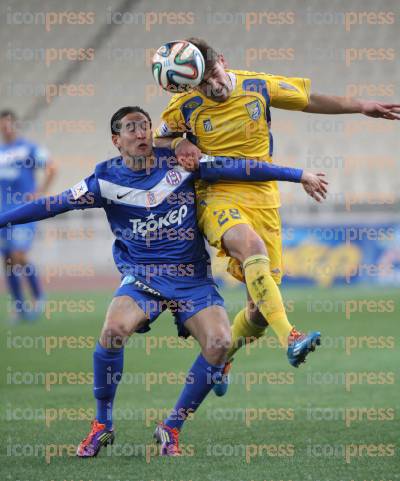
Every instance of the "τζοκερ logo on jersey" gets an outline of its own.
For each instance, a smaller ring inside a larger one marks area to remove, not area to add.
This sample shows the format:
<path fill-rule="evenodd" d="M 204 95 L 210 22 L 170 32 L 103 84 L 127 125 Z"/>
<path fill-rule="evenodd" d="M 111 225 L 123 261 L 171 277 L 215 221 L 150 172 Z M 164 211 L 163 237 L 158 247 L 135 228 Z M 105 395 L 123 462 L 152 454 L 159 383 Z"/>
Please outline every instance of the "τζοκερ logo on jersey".
<path fill-rule="evenodd" d="M 151 213 L 146 217 L 146 221 L 141 219 L 143 218 L 129 219 L 129 222 L 132 223 L 132 230 L 134 234 L 138 233 L 144 238 L 148 233 L 156 231 L 165 227 L 170 227 L 173 225 L 181 225 L 183 220 L 186 216 L 188 211 L 188 207 L 186 205 L 182 205 L 179 209 L 173 209 L 168 211 L 166 215 L 156 218 L 155 214 Z"/>

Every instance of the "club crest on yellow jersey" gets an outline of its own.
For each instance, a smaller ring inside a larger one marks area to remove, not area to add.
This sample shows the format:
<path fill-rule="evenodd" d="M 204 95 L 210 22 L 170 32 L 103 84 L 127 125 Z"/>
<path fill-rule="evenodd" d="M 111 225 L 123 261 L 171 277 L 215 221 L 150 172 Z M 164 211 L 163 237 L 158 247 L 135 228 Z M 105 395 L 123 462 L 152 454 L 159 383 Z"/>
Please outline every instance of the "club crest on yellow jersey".
<path fill-rule="evenodd" d="M 213 130 L 213 125 L 212 127 L 211 119 L 207 119 L 203 121 L 203 125 L 204 129 L 205 132 L 209 132 Z"/>
<path fill-rule="evenodd" d="M 259 100 L 255 100 L 246 104 L 245 105 L 245 106 L 249 115 L 252 120 L 257 120 L 260 118 L 261 112 L 262 111 L 261 106 Z"/>

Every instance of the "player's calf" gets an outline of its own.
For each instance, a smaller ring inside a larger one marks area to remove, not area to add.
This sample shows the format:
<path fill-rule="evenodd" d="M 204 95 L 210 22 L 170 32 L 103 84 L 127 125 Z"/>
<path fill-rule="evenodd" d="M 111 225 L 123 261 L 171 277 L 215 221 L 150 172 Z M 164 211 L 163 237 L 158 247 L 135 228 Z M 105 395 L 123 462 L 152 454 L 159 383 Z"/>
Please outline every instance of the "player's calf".
<path fill-rule="evenodd" d="M 225 364 L 219 379 L 216 379 L 214 382 L 213 390 L 218 397 L 224 396 L 227 392 L 229 386 L 230 380 L 229 373 L 231 369 L 232 365 L 233 358 L 228 361 Z"/>
<path fill-rule="evenodd" d="M 121 379 L 123 370 L 124 344 L 129 335 L 137 329 L 145 318 L 145 314 L 129 296 L 121 296 L 113 299 L 108 310 L 100 340 L 97 344 L 93 356 L 93 370 L 94 374 L 93 391 L 96 402 L 96 417 L 93 423 L 91 432 L 78 448 L 78 456 L 87 457 L 96 456 L 101 447 L 113 441 L 113 424 L 112 419 L 113 403 L 118 385 Z"/>
<path fill-rule="evenodd" d="M 214 333 L 214 335 L 209 337 L 205 346 L 203 346 L 203 354 L 210 363 L 216 366 L 224 365 L 224 368 L 215 373 L 211 380 L 213 389 L 218 396 L 222 396 L 226 392 L 228 384 L 228 373 L 229 369 L 226 366 L 231 364 L 226 362 L 228 352 L 232 342 L 230 329 L 222 329 L 220 333 Z M 222 395 L 221 391 L 224 391 Z"/>

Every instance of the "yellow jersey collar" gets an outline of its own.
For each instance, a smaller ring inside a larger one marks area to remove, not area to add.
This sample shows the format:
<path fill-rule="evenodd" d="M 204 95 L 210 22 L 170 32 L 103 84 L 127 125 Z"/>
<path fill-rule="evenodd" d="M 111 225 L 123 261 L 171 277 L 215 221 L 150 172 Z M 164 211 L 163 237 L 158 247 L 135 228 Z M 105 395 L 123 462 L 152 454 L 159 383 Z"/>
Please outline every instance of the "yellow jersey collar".
<path fill-rule="evenodd" d="M 230 78 L 232 85 L 232 93 L 236 88 L 237 82 L 237 78 L 235 74 L 232 72 L 228 71 L 227 73 Z"/>

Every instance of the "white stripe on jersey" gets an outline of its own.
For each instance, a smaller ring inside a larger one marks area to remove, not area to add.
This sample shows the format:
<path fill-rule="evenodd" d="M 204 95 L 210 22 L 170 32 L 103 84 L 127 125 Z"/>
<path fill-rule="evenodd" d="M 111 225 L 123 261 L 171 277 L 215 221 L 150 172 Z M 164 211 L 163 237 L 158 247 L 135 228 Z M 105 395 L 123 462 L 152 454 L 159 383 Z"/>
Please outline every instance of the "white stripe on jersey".
<path fill-rule="evenodd" d="M 133 188 L 113 183 L 103 179 L 98 180 L 102 197 L 111 200 L 124 204 L 142 207 L 154 207 L 159 205 L 193 173 L 185 171 L 182 167 L 176 167 L 168 171 L 160 182 L 150 189 L 146 190 Z"/>
<path fill-rule="evenodd" d="M 215 156 L 214 156 L 203 154 L 199 161 L 200 163 L 209 162 L 213 161 L 215 158 Z"/>

